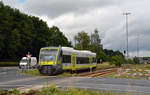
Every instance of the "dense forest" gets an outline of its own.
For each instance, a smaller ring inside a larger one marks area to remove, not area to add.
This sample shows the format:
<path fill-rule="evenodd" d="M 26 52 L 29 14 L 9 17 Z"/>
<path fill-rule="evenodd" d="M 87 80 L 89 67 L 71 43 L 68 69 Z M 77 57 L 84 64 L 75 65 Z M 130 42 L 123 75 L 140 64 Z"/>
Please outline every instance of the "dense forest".
<path fill-rule="evenodd" d="M 48 27 L 47 23 L 43 21 L 37 17 L 33 16 L 30 16 L 20 12 L 18 9 L 14 9 L 10 7 L 5 5 L 1 2 L 0 3 L 0 60 L 10 60 L 8 61 L 15 60 L 13 61 L 21 60 L 19 59 L 27 54 L 27 52 L 30 52 L 32 55 L 37 57 L 39 53 L 39 49 L 42 47 L 51 46 L 60 46 L 58 45 L 67 46 L 71 46 L 71 44 L 65 36 L 59 29 L 58 27 L 54 26 L 50 28 Z"/>

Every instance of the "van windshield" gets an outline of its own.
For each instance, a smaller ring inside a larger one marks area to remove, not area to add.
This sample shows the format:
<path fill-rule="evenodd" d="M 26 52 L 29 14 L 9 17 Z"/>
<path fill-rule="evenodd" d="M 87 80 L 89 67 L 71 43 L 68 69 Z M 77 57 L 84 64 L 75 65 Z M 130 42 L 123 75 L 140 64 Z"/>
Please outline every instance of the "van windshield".
<path fill-rule="evenodd" d="M 24 63 L 28 62 L 27 61 L 27 59 L 23 59 L 19 62 Z"/>
<path fill-rule="evenodd" d="M 43 49 L 41 52 L 40 57 L 40 61 L 56 61 L 56 59 L 57 49 Z"/>

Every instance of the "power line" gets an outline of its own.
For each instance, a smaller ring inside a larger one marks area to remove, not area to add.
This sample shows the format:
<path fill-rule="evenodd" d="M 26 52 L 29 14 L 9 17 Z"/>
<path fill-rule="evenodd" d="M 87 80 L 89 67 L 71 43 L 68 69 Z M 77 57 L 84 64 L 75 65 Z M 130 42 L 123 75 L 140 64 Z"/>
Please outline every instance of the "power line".
<path fill-rule="evenodd" d="M 127 47 L 127 51 L 126 49 L 127 53 L 127 60 L 129 58 L 128 45 L 128 15 L 132 14 L 128 12 L 126 12 L 122 14 L 125 15 L 126 19 L 126 35 Z"/>

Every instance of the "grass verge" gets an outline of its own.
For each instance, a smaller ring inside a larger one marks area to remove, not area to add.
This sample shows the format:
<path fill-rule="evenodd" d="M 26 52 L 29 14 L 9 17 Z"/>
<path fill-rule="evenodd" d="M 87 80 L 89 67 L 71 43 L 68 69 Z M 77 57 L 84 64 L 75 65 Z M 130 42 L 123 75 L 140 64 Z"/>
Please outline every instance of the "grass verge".
<path fill-rule="evenodd" d="M 31 91 L 21 93 L 21 92 L 15 89 L 11 91 L 4 91 L 0 93 L 0 95 L 134 95 L 136 94 L 123 93 L 125 94 L 120 93 L 116 93 L 105 91 L 101 92 L 93 90 L 85 89 L 68 88 L 64 88 L 60 89 L 53 85 L 48 86 L 50 87 L 44 87 L 40 90 L 29 90 Z"/>
<path fill-rule="evenodd" d="M 115 65 L 112 65 L 108 62 L 104 62 L 101 64 L 97 64 L 96 70 L 105 69 L 116 67 Z"/>
<path fill-rule="evenodd" d="M 34 76 L 42 76 L 38 70 L 39 69 L 34 69 L 30 70 L 22 71 L 20 70 L 21 75 L 22 74 Z"/>
<path fill-rule="evenodd" d="M 150 69 L 150 64 L 124 64 L 125 67 L 132 69 Z"/>
<path fill-rule="evenodd" d="M 39 69 L 33 69 L 35 70 L 31 70 L 23 71 L 24 72 L 20 71 L 21 75 L 22 74 L 34 76 L 44 76 L 41 74 L 40 73 L 38 70 Z M 64 77 L 72 77 L 78 75 L 75 73 L 71 74 L 70 72 L 63 72 L 65 73 L 57 74 L 57 76 Z"/>
<path fill-rule="evenodd" d="M 144 76 L 139 76 L 127 75 L 123 73 L 120 75 L 119 75 L 115 72 L 112 73 L 104 76 L 102 77 L 105 78 L 115 78 L 128 79 L 148 79 L 148 77 Z"/>
<path fill-rule="evenodd" d="M 18 66 L 19 62 L 0 62 L 0 67 L 9 66 Z"/>
<path fill-rule="evenodd" d="M 65 77 L 72 77 L 78 75 L 75 73 L 71 74 L 70 72 L 64 72 L 60 74 L 58 74 L 58 76 Z"/>

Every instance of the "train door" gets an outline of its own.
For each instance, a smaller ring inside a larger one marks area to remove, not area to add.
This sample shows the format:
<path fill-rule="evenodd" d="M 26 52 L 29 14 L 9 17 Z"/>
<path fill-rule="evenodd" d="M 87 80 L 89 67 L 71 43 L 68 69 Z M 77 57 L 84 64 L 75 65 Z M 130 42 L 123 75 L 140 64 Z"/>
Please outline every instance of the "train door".
<path fill-rule="evenodd" d="M 62 65 L 62 60 L 63 54 L 62 49 L 60 52 L 58 64 Z"/>
<path fill-rule="evenodd" d="M 74 54 L 72 54 L 72 70 L 75 70 L 76 59 L 76 55 Z"/>
<path fill-rule="evenodd" d="M 58 73 L 63 71 L 62 60 L 62 52 L 61 50 L 58 56 L 58 60 L 57 63 L 58 61 L 57 68 L 57 73 Z"/>
<path fill-rule="evenodd" d="M 93 62 L 93 58 L 94 57 L 90 56 L 89 59 L 90 64 L 94 63 Z"/>

